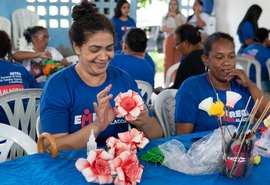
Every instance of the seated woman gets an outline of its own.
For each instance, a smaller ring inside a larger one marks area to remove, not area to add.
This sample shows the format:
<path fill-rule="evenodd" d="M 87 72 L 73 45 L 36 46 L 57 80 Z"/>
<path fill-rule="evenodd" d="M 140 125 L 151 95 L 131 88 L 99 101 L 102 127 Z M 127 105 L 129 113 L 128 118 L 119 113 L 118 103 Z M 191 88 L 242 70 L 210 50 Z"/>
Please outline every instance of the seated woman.
<path fill-rule="evenodd" d="M 269 31 L 265 28 L 260 28 L 256 31 L 254 40 L 255 42 L 244 49 L 242 55 L 245 55 L 256 59 L 261 65 L 261 71 L 262 89 L 265 91 L 269 91 L 270 89 L 269 75 L 268 72 L 266 62 L 269 58 L 270 60 L 270 50 L 268 47 L 267 49 L 267 44 L 269 41 Z M 255 84 L 256 82 L 256 76 L 255 67 L 253 66 L 251 66 L 250 73 L 250 78 Z"/>
<path fill-rule="evenodd" d="M 236 64 L 236 60 L 235 47 L 233 39 L 231 36 L 225 33 L 218 32 L 209 36 L 205 44 L 203 58 L 204 64 L 210 69 L 207 73 L 189 78 L 180 87 L 176 95 L 175 119 L 176 127 L 176 134 L 178 135 L 217 129 L 219 125 L 215 116 L 209 116 L 207 112 L 199 109 L 198 106 L 204 98 L 213 97 L 213 101 L 217 101 L 217 98 L 224 103 L 226 103 L 226 91 L 230 90 L 239 93 L 242 97 L 235 107 L 227 111 L 226 115 L 222 119 L 228 124 L 234 124 L 236 125 L 240 122 L 242 115 L 245 121 L 248 117 L 255 100 L 260 98 L 264 95 L 251 80 L 247 76 L 244 71 L 235 68 Z M 261 104 L 257 112 L 258 117 L 263 111 L 269 101 L 264 99 Z M 252 99 L 250 102 L 246 112 L 244 111 L 250 95 Z"/>
<path fill-rule="evenodd" d="M 136 82 L 125 72 L 113 66 L 108 66 L 110 61 L 114 55 L 114 29 L 112 24 L 106 16 L 98 13 L 92 4 L 86 0 L 84 0 L 73 8 L 72 17 L 74 21 L 69 31 L 69 36 L 76 54 L 79 56 L 79 62 L 60 71 L 49 79 L 45 85 L 41 98 L 40 113 L 42 132 L 50 132 L 56 140 L 57 146 L 59 150 L 78 149 L 86 147 L 92 128 L 98 145 L 104 145 L 107 138 L 111 136 L 117 137 L 117 134 L 128 130 L 129 124 L 144 133 L 146 137 L 150 139 L 163 136 L 162 130 L 158 122 L 153 117 L 149 116 L 148 108 L 145 106 L 136 120 L 128 121 L 124 118 L 116 118 L 116 114 L 112 107 L 115 107 L 114 98 L 121 92 L 125 92 L 130 89 L 139 93 Z"/>
<path fill-rule="evenodd" d="M 39 86 L 36 81 L 32 74 L 25 69 L 22 65 L 16 62 L 11 62 L 10 57 L 11 59 L 11 55 L 12 47 L 11 41 L 8 35 L 5 31 L 1 30 L 0 31 L 0 70 L 0 96 L 7 93 L 14 91 L 30 88 L 39 88 Z M 6 116 L 3 111 L 1 107 L 0 110 L 0 122 L 9 124 L 8 123 Z M 5 58 L 9 58 L 9 60 L 7 59 Z"/>
<path fill-rule="evenodd" d="M 59 51 L 52 47 L 48 46 L 49 35 L 47 29 L 41 26 L 34 26 L 24 31 L 24 35 L 29 45 L 25 48 L 14 52 L 13 57 L 15 60 L 20 62 L 25 66 L 27 70 L 31 72 L 38 81 L 47 81 L 44 77 L 41 64 L 46 60 L 50 59 L 56 61 L 60 61 L 60 65 L 66 66 L 70 65 L 65 59 Z"/>
<path fill-rule="evenodd" d="M 200 33 L 197 28 L 196 28 L 191 25 L 189 25 L 185 24 L 177 28 L 175 32 L 174 39 L 175 43 L 174 47 L 184 56 L 181 62 L 177 71 L 176 76 L 174 83 L 171 87 L 171 88 L 176 89 L 178 89 L 184 81 L 185 80 L 190 77 L 204 73 L 205 73 L 205 66 L 201 58 L 201 57 L 203 53 L 203 47 L 201 43 L 201 38 Z"/>
<path fill-rule="evenodd" d="M 154 81 L 155 71 L 153 67 L 146 61 L 144 57 L 145 57 L 144 53 L 147 46 L 147 38 L 145 32 L 139 28 L 131 28 L 131 29 L 127 31 L 123 38 L 122 46 L 123 50 L 122 50 L 124 54 L 115 55 L 113 59 L 111 60 L 110 65 L 117 67 L 127 72 L 133 79 L 145 81 L 152 85 L 153 89 L 154 87 Z"/>

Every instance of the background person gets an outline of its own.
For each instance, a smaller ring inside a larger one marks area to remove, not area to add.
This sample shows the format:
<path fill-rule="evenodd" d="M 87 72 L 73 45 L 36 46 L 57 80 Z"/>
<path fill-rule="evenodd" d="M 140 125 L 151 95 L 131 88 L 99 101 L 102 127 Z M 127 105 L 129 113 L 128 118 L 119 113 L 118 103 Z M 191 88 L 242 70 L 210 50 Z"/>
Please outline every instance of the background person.
<path fill-rule="evenodd" d="M 49 37 L 48 30 L 45 28 L 41 26 L 34 26 L 24 31 L 24 35 L 29 45 L 25 48 L 14 52 L 13 57 L 15 60 L 21 62 L 26 69 L 32 73 L 35 78 L 39 81 L 46 81 L 46 78 L 43 73 L 41 64 L 45 61 L 49 59 L 56 61 L 60 61 L 60 65 L 66 66 L 70 65 L 62 55 L 59 51 L 52 47 L 48 46 Z"/>
<path fill-rule="evenodd" d="M 226 115 L 222 117 L 223 122 L 226 122 L 226 125 L 235 124 L 233 125 L 238 125 L 242 117 L 245 121 L 248 117 L 254 104 L 254 101 L 261 98 L 264 94 L 258 88 L 247 76 L 243 70 L 237 69 L 235 68 L 236 64 L 235 46 L 232 37 L 225 33 L 218 32 L 209 36 L 205 43 L 203 59 L 205 65 L 209 68 L 208 72 L 201 75 L 191 77 L 184 82 L 179 89 L 176 95 L 175 119 L 176 129 L 176 134 L 178 135 L 204 131 L 213 130 L 219 127 L 219 124 L 216 116 L 209 116 L 207 112 L 199 109 L 198 106 L 201 102 L 203 100 L 209 97 L 213 97 L 213 102 L 217 101 L 217 95 L 219 100 L 226 104 L 226 91 L 230 90 L 238 93 L 243 97 L 236 103 L 235 107 L 227 111 Z M 269 100 L 265 97 L 260 106 L 257 112 L 257 116 L 261 115 Z M 244 111 L 250 95 L 252 98 L 247 109 L 247 112 Z"/>
<path fill-rule="evenodd" d="M 190 77 L 204 73 L 205 73 L 205 66 L 201 58 L 203 54 L 203 46 L 201 43 L 201 36 L 199 30 L 191 25 L 189 25 L 185 24 L 177 28 L 174 36 L 175 48 L 184 56 L 177 70 L 176 77 L 174 81 L 174 83 L 171 87 L 171 88 L 178 89 L 185 80 Z"/>
<path fill-rule="evenodd" d="M 32 74 L 25 69 L 22 65 L 16 62 L 13 62 L 10 60 L 11 56 L 12 46 L 11 41 L 8 35 L 5 31 L 1 30 L 0 31 L 0 84 L 0 96 L 7 93 L 14 91 L 16 91 L 29 88 L 39 88 L 39 86 L 36 81 Z M 8 124 L 9 123 L 2 107 L 0 109 L 0 122 Z"/>
<path fill-rule="evenodd" d="M 115 45 L 114 49 L 116 52 L 120 50 L 121 52 L 122 48 L 121 43 L 122 42 L 122 38 L 127 30 L 133 27 L 136 27 L 136 24 L 134 20 L 129 16 L 130 10 L 130 5 L 128 1 L 124 0 L 118 0 L 117 3 L 115 10 L 115 13 L 112 19 L 112 23 L 113 23 L 116 34 L 115 41 Z"/>
<path fill-rule="evenodd" d="M 240 54 L 241 54 L 244 48 L 245 48 L 254 42 L 254 40 L 255 34 L 258 28 L 258 21 L 262 12 L 262 8 L 258 5 L 257 4 L 253 4 L 253 5 L 249 7 L 244 17 L 240 23 L 237 29 L 237 34 L 239 38 L 240 44 L 241 42 L 241 47 L 238 52 Z"/>
<path fill-rule="evenodd" d="M 154 82 L 155 70 L 145 59 L 145 50 L 147 46 L 147 38 L 145 32 L 139 28 L 131 28 L 131 29 L 127 31 L 123 38 L 122 49 L 123 47 L 123 53 L 125 54 L 121 54 L 115 55 L 113 59 L 111 60 L 110 65 L 117 67 L 125 71 L 135 80 L 140 80 L 145 81 L 152 85 L 152 88 L 154 88 Z"/>
<path fill-rule="evenodd" d="M 165 79 L 167 71 L 172 65 L 180 61 L 180 54 L 173 46 L 174 37 L 173 35 L 177 27 L 185 23 L 186 19 L 180 12 L 179 9 L 179 4 L 177 0 L 170 0 L 168 9 L 168 13 L 162 19 L 161 27 L 161 31 L 165 33 L 165 39 L 163 44 L 164 60 L 164 79 Z"/>
<path fill-rule="evenodd" d="M 257 60 L 261 65 L 261 71 L 262 89 L 265 91 L 269 91 L 270 89 L 269 75 L 268 72 L 266 62 L 269 58 L 270 60 L 270 50 L 267 46 L 267 44 L 269 41 L 269 31 L 265 28 L 259 28 L 256 32 L 255 34 L 254 43 L 245 48 L 242 53 L 244 55 L 246 55 Z M 255 67 L 253 66 L 251 66 L 250 73 L 250 78 L 255 84 L 256 82 L 256 76 Z"/>
<path fill-rule="evenodd" d="M 129 124 L 144 133 L 146 137 L 150 139 L 162 136 L 162 130 L 159 124 L 154 118 L 150 116 L 147 107 L 142 111 L 137 119 L 133 121 L 128 121 L 124 118 L 117 118 L 113 109 L 114 105 L 114 98 L 121 92 L 125 92 L 130 89 L 139 93 L 136 82 L 124 71 L 109 65 L 110 60 L 114 57 L 114 29 L 110 20 L 104 14 L 99 14 L 92 4 L 88 0 L 84 0 L 73 8 L 72 17 L 74 21 L 71 26 L 69 33 L 70 39 L 75 52 L 79 57 L 79 62 L 75 65 L 70 66 L 51 76 L 45 85 L 41 98 L 40 110 L 42 131 L 51 133 L 55 139 L 59 150 L 79 149 L 86 147 L 87 142 L 92 128 L 93 129 L 98 145 L 104 145 L 107 138 L 111 136 L 117 137 L 117 134 L 128 130 Z"/>

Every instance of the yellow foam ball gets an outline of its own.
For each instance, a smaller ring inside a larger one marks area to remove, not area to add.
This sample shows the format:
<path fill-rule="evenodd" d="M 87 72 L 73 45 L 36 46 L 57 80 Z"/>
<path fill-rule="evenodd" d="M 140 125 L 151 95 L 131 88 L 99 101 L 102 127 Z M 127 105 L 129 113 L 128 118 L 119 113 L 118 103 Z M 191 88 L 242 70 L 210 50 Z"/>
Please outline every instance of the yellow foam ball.
<path fill-rule="evenodd" d="M 261 156 L 258 155 L 254 157 L 254 164 L 257 165 L 261 162 Z"/>

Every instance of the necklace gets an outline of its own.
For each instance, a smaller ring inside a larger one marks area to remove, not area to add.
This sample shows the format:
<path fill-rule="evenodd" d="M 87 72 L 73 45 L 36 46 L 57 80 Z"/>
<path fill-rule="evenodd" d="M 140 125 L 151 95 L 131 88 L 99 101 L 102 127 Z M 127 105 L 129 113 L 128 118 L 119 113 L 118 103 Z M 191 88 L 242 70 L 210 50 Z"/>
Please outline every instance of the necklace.
<path fill-rule="evenodd" d="M 208 79 L 215 94 L 218 101 L 220 101 L 219 96 L 217 92 L 215 87 L 214 86 L 212 81 L 208 73 Z M 231 85 L 229 82 L 229 92 L 231 89 Z"/>

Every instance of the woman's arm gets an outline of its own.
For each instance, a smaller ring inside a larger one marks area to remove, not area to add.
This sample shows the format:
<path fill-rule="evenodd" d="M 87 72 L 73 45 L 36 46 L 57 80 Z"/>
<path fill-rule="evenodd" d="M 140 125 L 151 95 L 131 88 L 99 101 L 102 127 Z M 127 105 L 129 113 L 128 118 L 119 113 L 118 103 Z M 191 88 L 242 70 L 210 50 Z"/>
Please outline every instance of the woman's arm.
<path fill-rule="evenodd" d="M 144 106 L 144 110 L 142 110 L 139 116 L 136 120 L 128 122 L 135 126 L 136 126 L 137 129 L 143 132 L 144 132 L 145 136 L 149 139 L 159 138 L 163 136 L 163 132 L 161 127 L 160 125 L 154 117 L 150 117 L 148 113 L 148 110 L 146 106 Z"/>
<path fill-rule="evenodd" d="M 33 58 L 38 58 L 51 59 L 52 57 L 52 56 L 50 52 L 38 52 L 22 51 L 16 51 L 12 56 L 15 61 L 21 62 L 26 59 Z"/>
<path fill-rule="evenodd" d="M 179 135 L 188 134 L 192 133 L 194 129 L 194 125 L 190 123 L 176 123 L 175 125 L 176 131 L 176 135 Z"/>
<path fill-rule="evenodd" d="M 228 79 L 229 80 L 233 78 L 235 78 L 238 83 L 242 85 L 248 89 L 254 102 L 258 99 L 259 100 L 263 95 L 264 97 L 264 98 L 261 103 L 256 115 L 259 116 L 261 115 L 264 110 L 266 106 L 269 101 L 269 98 L 265 95 L 264 94 L 248 77 L 244 71 L 239 69 L 235 69 L 230 72 Z M 268 114 L 265 115 L 268 116 Z M 269 114 L 269 111 L 268 112 Z"/>

